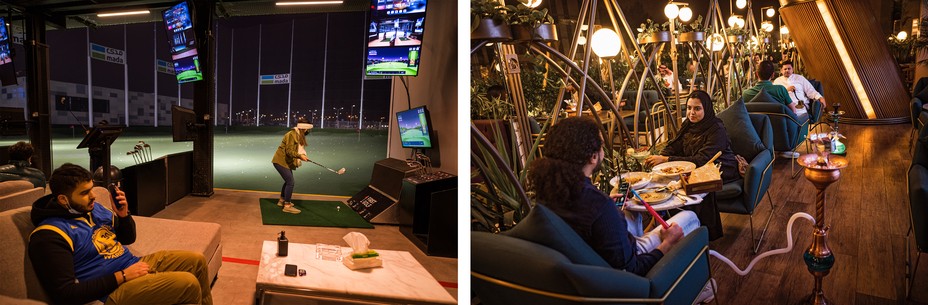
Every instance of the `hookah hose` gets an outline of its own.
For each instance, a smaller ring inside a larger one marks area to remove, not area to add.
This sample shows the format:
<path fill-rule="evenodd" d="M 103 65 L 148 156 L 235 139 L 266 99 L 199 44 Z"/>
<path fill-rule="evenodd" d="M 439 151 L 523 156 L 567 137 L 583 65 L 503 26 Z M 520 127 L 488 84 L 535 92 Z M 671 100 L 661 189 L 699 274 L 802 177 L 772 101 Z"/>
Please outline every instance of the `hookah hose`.
<path fill-rule="evenodd" d="M 709 254 L 715 257 L 728 265 L 733 271 L 742 276 L 746 275 L 750 272 L 754 265 L 762 259 L 768 256 L 787 253 L 791 251 L 793 247 L 792 229 L 794 221 L 799 218 L 805 218 L 815 224 L 815 220 L 814 217 L 806 213 L 798 212 L 792 215 L 788 221 L 786 235 L 788 244 L 786 248 L 777 249 L 764 252 L 754 258 L 743 271 L 735 265 L 731 260 L 719 253 L 713 250 L 709 250 Z"/>

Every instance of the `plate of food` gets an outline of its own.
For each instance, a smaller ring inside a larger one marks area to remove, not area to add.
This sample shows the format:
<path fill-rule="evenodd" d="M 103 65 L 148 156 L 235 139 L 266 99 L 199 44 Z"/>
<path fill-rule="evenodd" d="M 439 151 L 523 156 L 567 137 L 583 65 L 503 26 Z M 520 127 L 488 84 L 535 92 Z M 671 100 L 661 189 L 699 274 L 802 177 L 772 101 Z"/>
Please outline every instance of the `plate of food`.
<path fill-rule="evenodd" d="M 652 205 L 662 203 L 672 198 L 672 194 L 669 192 L 643 192 L 638 195 L 647 202 Z M 635 203 L 641 204 L 638 198 L 634 196 L 631 196 Z"/>
<path fill-rule="evenodd" d="M 627 173 L 624 173 L 621 175 L 629 184 L 633 189 L 640 189 L 646 187 L 651 181 L 651 174 L 644 172 L 631 172 Z M 616 187 L 619 180 L 618 177 L 615 177 L 610 180 L 610 184 L 614 187 Z"/>
<path fill-rule="evenodd" d="M 686 161 L 670 161 L 672 162 L 667 162 L 657 165 L 652 168 L 652 173 L 660 176 L 667 177 L 677 177 L 681 174 L 690 172 L 697 168 L 694 163 Z"/>

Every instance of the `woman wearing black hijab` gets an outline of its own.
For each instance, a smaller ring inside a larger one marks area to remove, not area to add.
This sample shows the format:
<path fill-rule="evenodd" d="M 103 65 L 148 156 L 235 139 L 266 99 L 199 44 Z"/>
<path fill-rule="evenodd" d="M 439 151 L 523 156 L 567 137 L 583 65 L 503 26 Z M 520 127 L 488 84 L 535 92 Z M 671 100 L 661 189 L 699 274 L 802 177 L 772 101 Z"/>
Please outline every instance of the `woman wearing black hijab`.
<path fill-rule="evenodd" d="M 722 178 L 724 183 L 737 180 L 740 176 L 738 169 L 738 164 L 730 147 L 731 143 L 726 130 L 721 120 L 716 117 L 710 96 L 704 91 L 698 90 L 693 92 L 687 102 L 687 120 L 683 122 L 680 133 L 662 150 L 660 154 L 648 157 L 645 162 L 649 167 L 670 161 L 689 161 L 701 167 L 712 158 L 720 150 L 722 154 L 716 161 L 721 163 Z"/>
<path fill-rule="evenodd" d="M 693 92 L 687 102 L 687 120 L 683 122 L 680 132 L 677 137 L 670 141 L 660 154 L 648 157 L 645 161 L 646 165 L 651 166 L 670 161 L 689 161 L 701 167 L 705 164 L 720 150 L 722 154 L 716 161 L 721 163 L 721 177 L 724 183 L 732 182 L 740 178 L 737 161 L 733 152 L 730 147 L 731 141 L 721 120 L 716 117 L 710 95 L 704 91 L 698 90 Z M 710 239 L 713 240 L 722 236 L 722 229 L 716 205 L 713 197 L 696 206 L 686 206 L 695 212 L 702 223 L 709 228 Z"/>

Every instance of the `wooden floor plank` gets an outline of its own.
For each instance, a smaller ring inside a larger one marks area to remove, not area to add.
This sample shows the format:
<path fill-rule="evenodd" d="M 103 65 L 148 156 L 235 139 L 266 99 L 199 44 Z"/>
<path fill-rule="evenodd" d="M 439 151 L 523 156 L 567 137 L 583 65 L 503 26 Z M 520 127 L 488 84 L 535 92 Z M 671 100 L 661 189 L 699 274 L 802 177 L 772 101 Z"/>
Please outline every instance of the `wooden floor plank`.
<path fill-rule="evenodd" d="M 827 223 L 830 227 L 828 243 L 837 260 L 831 274 L 826 277 L 824 289 L 828 298 L 836 304 L 920 304 L 928 299 L 928 255 L 924 256 L 917 274 L 913 302 L 905 302 L 904 237 L 909 224 L 905 179 L 905 173 L 911 160 L 907 144 L 910 125 L 873 126 L 841 125 L 841 131 L 849 138 L 844 141 L 847 145 L 849 166 L 841 172 L 841 180 L 831 186 L 826 194 L 827 210 Z M 801 219 L 794 227 L 796 246 L 787 254 L 770 257 L 757 264 L 751 274 L 742 277 L 714 258 L 710 259 L 713 275 L 719 285 L 719 301 L 724 304 L 799 304 L 811 293 L 813 277 L 806 268 L 801 256 L 811 243 L 811 224 Z M 814 216 L 815 187 L 800 173 L 798 178 L 791 178 L 791 159 L 777 157 L 773 167 L 774 172 L 769 191 L 776 207 L 761 251 L 787 246 L 785 235 L 787 219 L 796 212 L 804 212 Z M 726 236 L 709 244 L 711 248 L 727 256 L 743 269 L 755 257 L 751 252 L 749 216 L 723 214 L 722 220 Z M 758 234 L 771 210 L 766 198 L 754 213 L 754 224 Z"/>

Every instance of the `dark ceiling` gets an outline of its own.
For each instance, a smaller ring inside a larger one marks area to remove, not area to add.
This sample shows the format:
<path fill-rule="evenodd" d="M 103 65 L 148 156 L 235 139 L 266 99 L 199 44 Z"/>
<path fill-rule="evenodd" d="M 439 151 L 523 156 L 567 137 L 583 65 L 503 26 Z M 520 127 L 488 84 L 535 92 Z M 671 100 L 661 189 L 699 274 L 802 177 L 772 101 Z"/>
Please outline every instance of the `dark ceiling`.
<path fill-rule="evenodd" d="M 0 2 L 0 16 L 6 15 L 11 16 L 13 20 L 21 19 L 24 13 L 41 15 L 46 17 L 49 29 L 62 28 L 96 27 L 101 26 L 161 21 L 161 11 L 181 1 L 149 0 L 123 1 L 113 0 L 86 0 L 82 1 L 70 0 L 9 0 Z M 263 0 L 254 1 L 242 0 L 216 0 L 217 15 L 222 18 L 240 16 L 313 13 L 343 11 L 365 11 L 369 5 L 370 0 L 346 0 L 341 4 L 286 6 L 279 6 L 275 4 L 279 1 Z M 149 10 L 150 14 L 110 17 L 96 17 L 98 13 L 129 11 L 142 9 Z"/>

